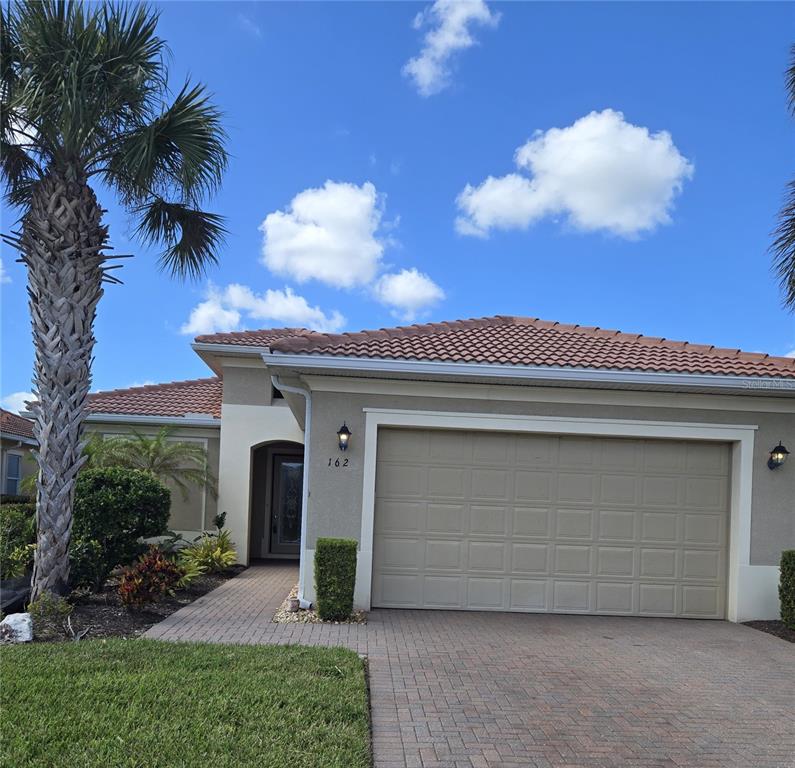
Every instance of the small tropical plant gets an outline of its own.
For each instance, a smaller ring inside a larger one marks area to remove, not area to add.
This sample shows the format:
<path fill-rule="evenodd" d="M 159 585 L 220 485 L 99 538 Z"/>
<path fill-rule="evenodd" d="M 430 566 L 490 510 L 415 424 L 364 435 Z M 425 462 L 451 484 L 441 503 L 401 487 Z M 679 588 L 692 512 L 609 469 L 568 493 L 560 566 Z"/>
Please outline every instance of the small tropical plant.
<path fill-rule="evenodd" d="M 157 35 L 158 13 L 143 3 L 81 2 L 77 0 L 37 0 L 33 2 L 10 2 L 0 9 L 0 170 L 5 186 L 5 202 L 21 211 L 18 231 L 4 234 L 4 240 L 19 252 L 26 269 L 35 354 L 33 428 L 38 445 L 37 555 L 31 584 L 34 598 L 45 591 L 63 594 L 69 589 L 69 550 L 75 482 L 83 462 L 83 425 L 94 350 L 94 322 L 104 283 L 119 283 L 112 270 L 108 231 L 95 188 L 114 195 L 137 223 L 136 232 L 143 243 L 165 245 L 159 264 L 178 278 L 197 277 L 215 260 L 225 233 L 223 218 L 202 210 L 202 201 L 219 186 L 227 161 L 221 116 L 202 85 L 185 84 L 174 96 L 169 92 L 165 41 Z"/>
<path fill-rule="evenodd" d="M 26 544 L 28 545 L 18 546 L 13 549 L 9 555 L 6 569 L 2 574 L 4 578 L 12 579 L 21 577 L 32 568 L 34 561 L 36 544 Z"/>
<path fill-rule="evenodd" d="M 217 573 L 225 571 L 237 562 L 237 555 L 229 531 L 220 529 L 217 534 L 205 533 L 191 545 L 181 550 L 179 554 L 179 562 L 186 567 L 191 566 L 198 566 L 210 573 Z"/>
<path fill-rule="evenodd" d="M 315 579 L 317 611 L 322 620 L 343 620 L 348 618 L 353 610 L 353 602 L 356 574 L 356 565 L 358 544 L 356 540 L 335 538 L 319 538 L 316 543 L 315 562 Z"/>
<path fill-rule="evenodd" d="M 141 556 L 137 562 L 123 570 L 117 590 L 123 604 L 129 607 L 139 607 L 159 600 L 166 594 L 173 595 L 175 589 L 179 587 L 186 574 L 186 570 L 181 567 L 156 546 L 151 546 L 147 552 Z"/>
<path fill-rule="evenodd" d="M 47 593 L 44 593 L 30 602 L 28 609 L 33 625 L 34 637 L 45 639 L 64 634 L 68 635 L 71 627 L 70 618 L 74 607 L 64 598 Z"/>
<path fill-rule="evenodd" d="M 162 482 L 171 483 L 187 498 L 189 486 L 205 487 L 213 496 L 217 496 L 217 482 L 209 468 L 206 448 L 202 444 L 180 440 L 174 437 L 175 430 L 171 427 L 163 426 L 155 436 L 146 435 L 134 430 L 128 435 L 104 437 L 97 433 L 92 434 L 86 444 L 87 466 L 94 468 L 107 467 L 122 467 L 150 472 Z"/>

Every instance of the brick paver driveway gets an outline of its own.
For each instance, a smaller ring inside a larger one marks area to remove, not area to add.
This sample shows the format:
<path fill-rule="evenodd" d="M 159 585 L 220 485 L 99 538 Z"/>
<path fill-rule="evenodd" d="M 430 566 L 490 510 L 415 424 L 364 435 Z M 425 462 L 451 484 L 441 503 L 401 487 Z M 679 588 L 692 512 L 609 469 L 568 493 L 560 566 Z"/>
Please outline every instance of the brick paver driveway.
<path fill-rule="evenodd" d="M 795 766 L 795 646 L 752 629 L 723 622 L 489 613 L 374 610 L 366 626 L 275 625 L 271 614 L 296 580 L 297 569 L 291 565 L 256 566 L 152 628 L 147 636 L 165 639 L 241 643 L 292 643 L 347 646 L 368 656 L 370 663 L 374 754 L 378 768 L 514 766 L 525 768 L 553 766 L 711 768 Z"/>

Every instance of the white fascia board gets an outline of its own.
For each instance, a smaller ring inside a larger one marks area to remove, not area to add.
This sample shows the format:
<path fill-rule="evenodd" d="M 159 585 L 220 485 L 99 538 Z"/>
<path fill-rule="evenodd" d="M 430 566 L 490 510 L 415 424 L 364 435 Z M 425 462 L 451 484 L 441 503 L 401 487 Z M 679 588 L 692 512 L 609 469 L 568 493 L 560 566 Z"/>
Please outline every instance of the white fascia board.
<path fill-rule="evenodd" d="M 152 425 L 169 425 L 185 427 L 221 428 L 221 419 L 210 417 L 206 418 L 186 417 L 162 416 L 134 415 L 99 413 L 93 413 L 86 417 L 86 421 L 91 422 Z"/>
<path fill-rule="evenodd" d="M 259 356 L 268 352 L 268 346 L 255 346 L 228 344 L 219 344 L 195 342 L 190 345 L 194 351 L 199 352 L 222 354 L 229 354 L 247 356 Z"/>
<path fill-rule="evenodd" d="M 665 387 L 744 391 L 748 393 L 762 391 L 795 397 L 795 380 L 781 377 L 760 377 L 711 374 L 689 374 L 540 366 L 383 359 L 307 354 L 289 354 L 262 352 L 262 358 L 268 366 L 306 370 L 330 369 L 350 372 L 373 373 L 417 374 L 441 376 L 457 376 L 470 378 L 515 379 L 580 383 L 585 382 L 620 385 L 661 386 Z"/>
<path fill-rule="evenodd" d="M 37 442 L 34 438 L 30 438 L 9 433 L 2 433 L 0 436 L 4 440 L 12 441 L 18 443 L 26 445 L 36 446 Z"/>

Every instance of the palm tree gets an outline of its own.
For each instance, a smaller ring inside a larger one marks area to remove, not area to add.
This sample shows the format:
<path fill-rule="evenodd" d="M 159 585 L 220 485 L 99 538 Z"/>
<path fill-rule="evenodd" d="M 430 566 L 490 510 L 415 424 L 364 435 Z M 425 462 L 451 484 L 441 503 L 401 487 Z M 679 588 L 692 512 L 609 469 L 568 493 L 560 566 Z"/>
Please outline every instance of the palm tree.
<path fill-rule="evenodd" d="M 774 233 L 774 241 L 772 247 L 774 259 L 774 268 L 779 278 L 784 295 L 784 304 L 795 312 L 795 179 L 787 185 L 784 203 L 779 213 L 777 227 Z M 790 64 L 785 76 L 787 93 L 790 112 L 795 116 L 795 44 L 791 49 Z"/>
<path fill-rule="evenodd" d="M 221 117 L 201 85 L 186 84 L 172 100 L 167 87 L 166 45 L 156 34 L 158 14 L 144 5 L 39 0 L 16 3 L 0 14 L 0 153 L 6 200 L 21 210 L 19 230 L 3 238 L 19 251 L 26 266 L 35 355 L 33 415 L 38 448 L 37 551 L 32 583 L 32 599 L 44 592 L 61 593 L 67 589 L 74 481 L 83 462 L 83 412 L 90 384 L 96 307 L 103 293 L 103 282 L 118 283 L 107 263 L 109 257 L 108 232 L 94 186 L 101 182 L 135 218 L 141 242 L 163 244 L 160 265 L 177 277 L 197 277 L 215 257 L 225 232 L 222 217 L 200 210 L 201 200 L 218 187 L 227 162 Z"/>
<path fill-rule="evenodd" d="M 85 445 L 88 458 L 87 467 L 123 467 L 150 472 L 160 480 L 175 485 L 186 499 L 190 486 L 204 487 L 217 496 L 216 481 L 208 466 L 207 451 L 203 445 L 174 438 L 174 428 L 162 427 L 155 436 L 144 435 L 133 429 L 129 435 L 121 435 L 103 438 L 99 433 L 93 433 Z"/>

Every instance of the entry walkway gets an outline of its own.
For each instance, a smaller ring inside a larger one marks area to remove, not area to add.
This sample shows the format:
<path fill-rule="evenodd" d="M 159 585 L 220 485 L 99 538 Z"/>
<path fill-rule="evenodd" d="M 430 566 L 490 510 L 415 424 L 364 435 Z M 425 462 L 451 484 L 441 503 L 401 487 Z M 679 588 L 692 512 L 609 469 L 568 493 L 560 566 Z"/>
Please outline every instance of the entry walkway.
<path fill-rule="evenodd" d="M 369 657 L 375 764 L 377 768 L 571 768 L 795 768 L 795 646 L 744 626 L 708 621 L 464 612 L 373 610 L 366 625 L 273 624 L 271 617 L 297 579 L 296 565 L 256 565 L 148 630 L 147 638 L 228 643 L 345 646 Z"/>

